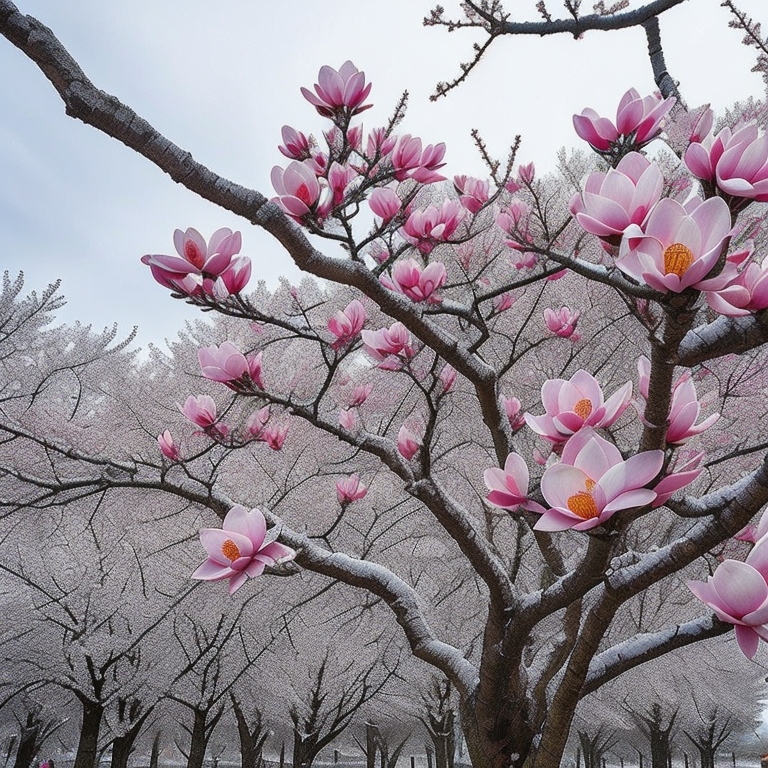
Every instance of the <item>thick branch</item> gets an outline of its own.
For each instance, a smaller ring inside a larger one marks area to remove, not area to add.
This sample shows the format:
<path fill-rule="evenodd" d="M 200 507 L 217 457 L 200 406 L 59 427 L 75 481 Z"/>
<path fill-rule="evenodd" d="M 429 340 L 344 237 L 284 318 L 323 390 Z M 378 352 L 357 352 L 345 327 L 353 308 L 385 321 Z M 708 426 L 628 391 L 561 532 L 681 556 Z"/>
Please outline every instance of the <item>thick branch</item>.
<path fill-rule="evenodd" d="M 655 659 L 669 652 L 699 641 L 724 634 L 732 629 L 733 625 L 721 621 L 713 616 L 703 617 L 658 632 L 641 634 L 601 652 L 593 658 L 581 695 L 586 696 L 614 678 L 639 665 Z"/>
<path fill-rule="evenodd" d="M 679 347 L 676 361 L 679 365 L 690 367 L 729 354 L 739 354 L 759 346 L 768 342 L 768 312 L 763 311 L 747 316 L 735 318 L 721 317 L 706 325 L 690 330 L 684 338 Z"/>

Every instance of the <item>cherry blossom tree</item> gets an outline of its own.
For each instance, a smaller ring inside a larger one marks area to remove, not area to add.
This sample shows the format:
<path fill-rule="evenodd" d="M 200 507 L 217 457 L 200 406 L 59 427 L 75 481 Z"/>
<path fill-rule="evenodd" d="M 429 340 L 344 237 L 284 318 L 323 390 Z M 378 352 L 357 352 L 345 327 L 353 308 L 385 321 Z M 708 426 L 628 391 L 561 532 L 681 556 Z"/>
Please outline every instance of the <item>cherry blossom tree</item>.
<path fill-rule="evenodd" d="M 252 269 L 236 232 L 222 228 L 206 238 L 191 227 L 173 234 L 175 253 L 143 256 L 156 282 L 173 297 L 226 316 L 193 358 L 181 347 L 131 377 L 131 396 L 145 399 L 92 441 L 86 428 L 103 401 L 126 402 L 118 388 L 85 386 L 65 419 L 59 402 L 53 424 L 49 403 L 68 391 L 56 373 L 44 374 L 47 391 L 23 389 L 3 404 L 4 470 L 14 481 L 13 510 L 36 509 L 135 490 L 174 498 L 205 515 L 196 580 L 227 582 L 227 592 L 257 596 L 250 581 L 267 573 L 301 586 L 308 577 L 317 596 L 345 584 L 356 599 L 340 603 L 334 618 L 354 622 L 386 605 L 414 656 L 446 677 L 458 694 L 461 724 L 473 766 L 559 766 L 578 704 L 619 676 L 689 645 L 733 632 L 740 650 L 751 659 L 768 635 L 768 538 L 758 516 L 768 499 L 767 445 L 748 429 L 767 336 L 763 207 L 768 198 L 768 153 L 764 106 L 717 125 L 707 108 L 688 109 L 664 64 L 657 16 L 682 0 L 657 0 L 626 12 L 622 3 L 583 18 L 578 3 L 566 2 L 571 19 L 557 22 L 540 2 L 541 24 L 515 26 L 497 1 L 464 4 L 466 19 L 446 22 L 438 8 L 428 23 L 483 28 L 490 43 L 503 34 L 571 33 L 643 25 L 660 95 L 618 94 L 615 119 L 585 108 L 572 125 L 592 153 L 563 158 L 557 175 L 541 178 L 532 163 L 498 162 L 476 134 L 490 178 L 445 177 L 445 145 L 403 133 L 405 96 L 382 126 L 365 132 L 359 116 L 372 106 L 372 86 L 353 63 L 324 67 L 303 97 L 325 122 L 320 139 L 286 125 L 272 177 L 274 199 L 221 178 L 166 139 L 130 109 L 94 86 L 49 29 L 0 0 L 0 31 L 42 68 L 70 112 L 134 149 L 186 187 L 272 234 L 302 270 L 328 284 L 286 285 L 272 296 L 245 292 Z M 201 635 L 178 682 L 203 673 L 214 692 L 175 698 L 196 713 L 188 762 L 198 767 L 231 685 L 217 673 L 214 633 Z M 196 388 L 162 411 L 151 405 L 180 361 L 197 372 Z M 749 553 L 726 558 L 724 546 L 753 520 Z M 298 714 L 296 764 L 311 765 L 313 746 L 304 747 L 305 721 Z M 645 609 L 659 591 L 679 607 L 674 617 Z M 142 444 L 127 452 L 121 438 L 128 422 Z M 763 45 L 758 28 L 735 12 L 738 23 Z M 17 446 L 29 446 L 32 459 L 19 463 Z M 178 643 L 194 631 L 176 621 Z M 295 615 L 308 604 L 298 599 L 286 611 Z"/>

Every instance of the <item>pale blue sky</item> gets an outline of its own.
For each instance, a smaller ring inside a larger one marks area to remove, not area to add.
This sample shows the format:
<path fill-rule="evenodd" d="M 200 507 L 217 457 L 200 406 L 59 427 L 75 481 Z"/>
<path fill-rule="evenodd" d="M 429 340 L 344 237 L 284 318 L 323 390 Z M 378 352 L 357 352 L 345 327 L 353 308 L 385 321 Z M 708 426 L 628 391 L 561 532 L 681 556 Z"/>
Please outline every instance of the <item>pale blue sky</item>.
<path fill-rule="evenodd" d="M 474 33 L 422 27 L 421 20 L 434 3 L 430 0 L 323 0 L 282 0 L 279 4 L 236 0 L 224 4 L 203 0 L 135 0 L 131 2 L 18 0 L 19 8 L 51 27 L 96 85 L 125 101 L 164 134 L 221 175 L 271 196 L 270 168 L 286 162 L 276 149 L 282 124 L 317 133 L 324 124 L 298 92 L 301 85 L 311 86 L 322 63 L 337 67 L 349 58 L 373 80 L 373 109 L 363 115 L 366 128 L 382 124 L 404 88 L 411 92 L 411 108 L 401 130 L 420 136 L 428 143 L 447 141 L 447 172 L 484 175 L 468 132 L 477 126 L 492 152 L 502 157 L 516 133 L 524 134 L 519 159 L 545 169 L 553 165 L 557 147 L 579 143 L 571 130 L 571 115 L 589 105 L 612 117 L 619 97 L 630 85 L 647 94 L 654 88 L 640 28 L 612 34 L 591 33 L 579 42 L 569 38 L 509 38 L 497 40 L 483 63 L 461 88 L 436 104 L 427 101 L 436 81 L 450 79 L 469 55 Z M 140 343 L 161 342 L 198 313 L 170 299 L 138 261 L 142 253 L 171 253 L 173 229 L 194 226 L 207 235 L 222 225 L 243 229 L 244 253 L 254 259 L 254 276 L 274 285 L 282 273 L 295 280 L 298 272 L 268 236 L 189 193 L 119 143 L 66 116 L 58 96 L 35 66 L 5 40 L 0 38 L 0 238 L 3 270 L 25 270 L 30 291 L 60 277 L 69 303 L 61 318 L 104 326 L 116 321 L 125 332 L 138 323 Z M 691 106 L 710 101 L 719 110 L 736 100 L 763 92 L 760 76 L 749 72 L 755 57 L 727 27 L 728 14 L 716 0 L 690 0 L 661 18 L 668 65 Z M 766 22 L 763 0 L 744 0 L 741 5 Z M 534 9 L 534 0 L 508 0 L 509 7 Z"/>

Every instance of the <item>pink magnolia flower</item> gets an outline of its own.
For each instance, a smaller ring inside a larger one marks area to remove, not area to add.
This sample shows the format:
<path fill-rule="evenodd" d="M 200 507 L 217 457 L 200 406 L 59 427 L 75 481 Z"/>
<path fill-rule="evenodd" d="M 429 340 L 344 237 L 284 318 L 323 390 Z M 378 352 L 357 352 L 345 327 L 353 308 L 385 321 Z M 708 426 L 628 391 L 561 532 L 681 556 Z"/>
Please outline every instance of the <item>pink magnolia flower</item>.
<path fill-rule="evenodd" d="M 373 190 L 369 199 L 369 205 L 373 213 L 381 218 L 386 223 L 393 219 L 399 212 L 402 206 L 402 202 L 394 190 L 387 187 L 381 187 Z"/>
<path fill-rule="evenodd" d="M 631 88 L 623 96 L 618 106 L 615 126 L 609 119 L 601 117 L 592 109 L 586 108 L 580 115 L 573 115 L 573 123 L 577 134 L 599 152 L 609 152 L 620 139 L 630 140 L 633 146 L 638 148 L 652 140 L 661 132 L 665 118 L 675 102 L 674 96 L 664 99 L 657 95 L 641 97 L 635 89 Z"/>
<path fill-rule="evenodd" d="M 389 134 L 384 127 L 374 129 L 369 133 L 366 145 L 366 157 L 371 160 L 380 159 L 389 155 L 395 146 L 397 139 Z"/>
<path fill-rule="evenodd" d="M 586 427 L 606 428 L 614 424 L 628 407 L 632 392 L 632 383 L 628 382 L 605 401 L 600 383 L 585 370 L 578 370 L 569 380 L 559 379 L 546 380 L 541 389 L 541 396 L 545 411 L 544 415 L 536 416 L 526 413 L 524 417 L 525 421 L 532 430 L 552 443 L 562 443 L 575 433 Z"/>
<path fill-rule="evenodd" d="M 490 505 L 511 511 L 523 509 L 540 513 L 544 513 L 544 508 L 537 503 L 528 499 L 529 471 L 525 461 L 517 453 L 510 453 L 506 459 L 504 468 L 489 468 L 484 471 L 484 482 L 490 492 L 486 498 Z"/>
<path fill-rule="evenodd" d="M 198 358 L 203 376 L 214 381 L 224 383 L 231 388 L 237 391 L 250 390 L 252 382 L 258 389 L 263 389 L 262 372 L 262 352 L 257 353 L 254 357 L 247 358 L 230 342 L 225 342 L 219 346 L 202 347 L 198 352 Z"/>
<path fill-rule="evenodd" d="M 535 267 L 538 263 L 538 256 L 535 252 L 515 251 L 510 260 L 512 267 L 518 270 L 531 269 Z"/>
<path fill-rule="evenodd" d="M 239 293 L 244 289 L 250 278 L 251 274 L 251 261 L 248 257 L 242 256 L 233 257 L 228 267 L 218 276 L 214 282 L 212 293 L 220 298 L 226 295 L 235 295 Z"/>
<path fill-rule="evenodd" d="M 423 269 L 416 260 L 412 259 L 398 261 L 392 268 L 392 288 L 403 294 L 415 302 L 426 301 L 430 303 L 438 303 L 442 300 L 437 296 L 437 290 L 443 286 L 447 279 L 447 272 L 444 264 L 440 262 L 433 262 Z"/>
<path fill-rule="evenodd" d="M 285 441 L 289 427 L 287 423 L 272 426 L 268 425 L 264 428 L 259 438 L 266 443 L 272 450 L 277 451 L 281 450 Z"/>
<path fill-rule="evenodd" d="M 564 338 L 570 338 L 574 341 L 578 341 L 582 337 L 576 331 L 576 327 L 580 314 L 579 310 L 572 312 L 566 305 L 556 311 L 550 308 L 545 309 L 544 314 L 545 323 L 549 331 L 558 336 Z"/>
<path fill-rule="evenodd" d="M 487 180 L 482 180 L 464 175 L 454 176 L 454 187 L 459 194 L 461 203 L 469 212 L 476 214 L 489 199 L 490 187 L 490 182 Z"/>
<path fill-rule="evenodd" d="M 359 71 L 350 61 L 346 61 L 337 71 L 327 65 L 320 68 L 318 76 L 318 83 L 314 85 L 315 94 L 306 88 L 301 87 L 301 93 L 316 109 L 320 115 L 334 119 L 343 119 L 347 121 L 351 117 L 373 106 L 363 103 L 368 96 L 372 87 L 371 83 L 366 84 L 364 72 Z"/>
<path fill-rule="evenodd" d="M 694 382 L 690 371 L 686 371 L 678 379 L 674 386 L 670 407 L 666 437 L 666 442 L 670 445 L 682 445 L 691 437 L 699 434 L 714 424 L 719 419 L 720 413 L 712 414 L 697 425 L 695 423 L 699 416 L 701 408 L 698 400 Z M 647 401 L 650 379 L 650 361 L 642 355 L 638 360 L 639 390 L 643 399 Z"/>
<path fill-rule="evenodd" d="M 709 137 L 700 142 L 691 144 L 686 151 L 684 158 L 686 165 L 693 175 L 705 181 L 716 183 L 717 187 L 728 195 L 761 201 L 768 201 L 768 135 L 759 133 L 755 121 L 732 129 L 725 127 L 714 137 Z"/>
<path fill-rule="evenodd" d="M 295 558 L 297 553 L 292 549 L 274 540 L 277 532 L 274 528 L 268 532 L 264 515 L 258 508 L 248 510 L 240 505 L 235 505 L 226 515 L 221 528 L 205 528 L 200 531 L 201 542 L 209 558 L 192 573 L 192 579 L 215 581 L 229 579 L 229 595 L 237 591 L 248 578 L 261 575 L 265 567 L 289 561 Z"/>
<path fill-rule="evenodd" d="M 681 462 L 676 463 L 668 472 L 653 488 L 657 496 L 651 507 L 658 507 L 663 505 L 679 490 L 687 486 L 699 477 L 703 469 L 700 465 L 705 455 L 704 452 L 698 452 Z"/>
<path fill-rule="evenodd" d="M 397 441 L 397 447 L 400 454 L 407 460 L 411 460 L 419 450 L 421 446 L 421 438 L 412 432 L 403 425 L 399 431 Z"/>
<path fill-rule="evenodd" d="M 292 161 L 285 170 L 278 166 L 273 167 L 271 174 L 271 179 L 273 186 L 278 194 L 273 200 L 292 218 L 301 224 L 307 216 L 315 215 L 321 219 L 328 215 L 332 206 L 331 197 L 321 185 L 313 169 L 307 163 Z"/>
<path fill-rule="evenodd" d="M 190 228 L 183 232 L 177 229 L 174 233 L 174 244 L 179 256 L 163 255 L 144 255 L 140 261 L 150 267 L 154 279 L 166 288 L 190 295 L 212 294 L 214 282 L 221 278 L 230 294 L 241 291 L 250 276 L 250 260 L 245 257 L 233 258 L 241 249 L 241 234 L 226 228 L 222 228 L 213 233 L 208 243 L 197 230 Z M 233 269 L 244 280 L 232 281 Z"/>
<path fill-rule="evenodd" d="M 362 331 L 361 335 L 365 351 L 376 361 L 383 361 L 391 355 L 409 357 L 412 353 L 410 334 L 405 326 L 399 322 L 395 322 L 388 328 L 381 329 L 377 331 Z"/>
<path fill-rule="evenodd" d="M 630 277 L 659 291 L 679 293 L 689 287 L 697 288 L 716 264 L 731 228 L 729 206 L 720 198 L 711 198 L 703 202 L 684 205 L 665 197 L 651 211 L 643 228 L 631 223 L 625 231 L 616 265 Z"/>
<path fill-rule="evenodd" d="M 356 410 L 351 408 L 347 409 L 341 409 L 339 413 L 339 424 L 345 429 L 349 431 L 355 431 L 358 425 L 358 418 Z"/>
<path fill-rule="evenodd" d="M 281 130 L 281 133 L 284 144 L 279 146 L 278 149 L 282 154 L 290 159 L 302 161 L 310 158 L 311 154 L 311 145 L 309 139 L 301 132 L 297 131 L 290 126 L 284 125 Z"/>
<path fill-rule="evenodd" d="M 332 345 L 336 349 L 354 340 L 359 334 L 367 318 L 367 313 L 362 303 L 359 300 L 355 299 L 349 303 L 345 309 L 336 313 L 333 317 L 328 320 L 328 329 L 336 338 Z"/>
<path fill-rule="evenodd" d="M 515 397 L 507 397 L 501 394 L 500 400 L 509 421 L 510 426 L 513 431 L 517 431 L 526 423 L 524 414 L 521 411 L 521 403 L 519 399 Z"/>
<path fill-rule="evenodd" d="M 440 371 L 439 377 L 442 387 L 443 393 L 448 393 L 453 389 L 457 376 L 457 372 L 451 365 L 447 364 Z"/>
<path fill-rule="evenodd" d="M 331 207 L 334 208 L 340 205 L 344 200 L 347 190 L 358 175 L 357 171 L 348 166 L 342 166 L 338 162 L 334 161 L 329 168 L 327 176 L 328 185 L 331 192 Z"/>
<path fill-rule="evenodd" d="M 174 441 L 169 430 L 166 430 L 156 438 L 161 452 L 165 457 L 172 461 L 179 461 L 181 457 L 179 448 Z"/>
<path fill-rule="evenodd" d="M 630 224 L 642 225 L 653 207 L 661 198 L 664 180 L 659 165 L 649 162 L 642 154 L 631 152 L 622 158 L 617 167 L 605 173 L 595 172 L 588 177 L 582 193 L 574 195 L 570 200 L 569 209 L 583 229 L 590 233 L 618 244 L 620 237 Z"/>
<path fill-rule="evenodd" d="M 180 409 L 183 415 L 192 423 L 204 429 L 212 427 L 216 424 L 217 412 L 216 404 L 210 396 L 206 395 L 195 396 L 190 395 Z"/>
<path fill-rule="evenodd" d="M 363 404 L 371 393 L 373 388 L 372 384 L 366 384 L 364 385 L 360 385 L 355 387 L 349 399 L 349 407 L 352 408 L 357 407 Z"/>
<path fill-rule="evenodd" d="M 247 438 L 257 439 L 261 438 L 265 427 L 270 417 L 270 406 L 267 405 L 251 414 L 246 423 L 245 428 L 245 434 Z"/>
<path fill-rule="evenodd" d="M 355 473 L 344 479 L 336 482 L 336 488 L 338 500 L 342 506 L 346 506 L 352 502 L 363 498 L 367 493 L 367 487 L 361 483 L 359 476 Z"/>
<path fill-rule="evenodd" d="M 455 200 L 444 200 L 440 208 L 431 205 L 424 209 L 412 211 L 409 215 L 400 231 L 403 238 L 416 247 L 423 253 L 427 254 L 431 252 L 436 244 L 448 241 L 462 222 L 465 212 L 459 202 Z"/>
<path fill-rule="evenodd" d="M 557 531 L 569 529 L 583 531 L 602 525 L 618 511 L 649 505 L 656 499 L 656 492 L 645 487 L 661 470 L 665 454 L 661 450 L 647 451 L 636 455 L 625 461 L 616 447 L 593 432 L 592 428 L 585 428 L 569 439 L 564 446 L 561 461 L 549 467 L 542 476 L 541 489 L 546 500 L 551 506 L 534 526 L 536 530 Z"/>
<path fill-rule="evenodd" d="M 522 184 L 529 186 L 533 183 L 535 176 L 535 165 L 532 161 L 531 163 L 524 165 L 521 164 L 518 169 L 518 178 Z"/>
<path fill-rule="evenodd" d="M 685 583 L 696 597 L 713 610 L 720 620 L 734 625 L 738 645 L 746 657 L 752 659 L 757 651 L 760 639 L 768 640 L 768 586 L 768 539 L 761 539 L 750 552 L 745 562 L 728 559 L 721 562 L 713 575 L 708 577 L 707 582 L 689 581 Z"/>
<path fill-rule="evenodd" d="M 496 215 L 495 222 L 505 233 L 512 234 L 527 230 L 527 220 L 530 213 L 530 207 L 524 201 L 517 199 L 512 199 L 509 204 Z"/>
<path fill-rule="evenodd" d="M 718 290 L 705 290 L 710 281 L 706 281 L 707 286 L 702 285 L 708 304 L 712 309 L 721 314 L 734 317 L 747 315 L 763 309 L 768 308 L 768 256 L 759 265 L 755 262 L 751 262 L 739 273 Z"/>
<path fill-rule="evenodd" d="M 506 292 L 493 298 L 493 308 L 495 313 L 499 314 L 509 309 L 515 304 L 516 298 L 510 292 Z"/>
<path fill-rule="evenodd" d="M 421 183 L 427 184 L 445 180 L 445 177 L 435 172 L 444 166 L 442 160 L 445 153 L 445 144 L 428 145 L 422 150 L 422 139 L 405 134 L 398 139 L 390 155 L 390 159 L 398 181 L 403 181 L 409 178 Z"/>

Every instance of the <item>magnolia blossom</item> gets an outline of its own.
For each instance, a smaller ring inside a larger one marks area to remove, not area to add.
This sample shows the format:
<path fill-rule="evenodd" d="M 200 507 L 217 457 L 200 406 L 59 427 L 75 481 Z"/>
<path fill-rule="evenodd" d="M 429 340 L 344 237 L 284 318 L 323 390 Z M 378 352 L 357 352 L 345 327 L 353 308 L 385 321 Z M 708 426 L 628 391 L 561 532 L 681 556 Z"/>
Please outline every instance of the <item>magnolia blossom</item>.
<path fill-rule="evenodd" d="M 631 88 L 622 97 L 618 106 L 615 125 L 607 118 L 600 117 L 593 109 L 587 108 L 579 115 L 573 115 L 573 124 L 577 134 L 599 152 L 609 152 L 620 139 L 631 141 L 632 145 L 638 148 L 652 140 L 661 132 L 665 118 L 675 102 L 675 97 L 663 99 L 658 94 L 642 98 L 635 89 Z"/>
<path fill-rule="evenodd" d="M 513 306 L 516 300 L 515 296 L 509 292 L 505 292 L 493 298 L 493 308 L 495 313 L 501 313 L 508 310 Z"/>
<path fill-rule="evenodd" d="M 541 480 L 541 490 L 546 500 L 551 506 L 534 526 L 536 530 L 555 531 L 570 529 L 583 531 L 602 525 L 618 511 L 649 505 L 655 501 L 656 492 L 645 487 L 661 470 L 665 454 L 661 450 L 647 451 L 631 457 L 625 461 L 616 447 L 586 427 L 565 442 L 561 461 L 547 468 Z"/>
<path fill-rule="evenodd" d="M 267 425 L 262 431 L 259 439 L 266 443 L 272 450 L 277 451 L 281 450 L 285 441 L 289 427 L 287 423 L 276 425 Z"/>
<path fill-rule="evenodd" d="M 405 459 L 410 460 L 414 457 L 422 445 L 421 438 L 412 432 L 404 425 L 399 430 L 397 441 L 397 447 L 399 452 Z"/>
<path fill-rule="evenodd" d="M 301 93 L 316 109 L 320 115 L 336 119 L 343 118 L 347 119 L 373 106 L 363 103 L 368 96 L 372 87 L 371 83 L 366 84 L 364 72 L 358 70 L 351 61 L 347 61 L 336 71 L 328 65 L 321 67 L 318 76 L 318 83 L 314 85 L 315 94 L 302 86 Z"/>
<path fill-rule="evenodd" d="M 616 265 L 626 274 L 638 282 L 644 283 L 659 291 L 679 293 L 690 287 L 697 288 L 716 264 L 731 229 L 731 220 L 728 205 L 720 198 L 715 197 L 702 202 L 690 201 L 685 207 L 675 200 L 664 198 L 652 209 L 643 228 L 633 223 L 625 231 Z"/>
<path fill-rule="evenodd" d="M 447 393 L 452 390 L 456 380 L 457 372 L 451 365 L 447 364 L 440 370 L 439 379 L 441 383 L 443 393 Z"/>
<path fill-rule="evenodd" d="M 384 361 L 390 356 L 410 356 L 412 353 L 410 333 L 402 323 L 396 321 L 388 328 L 381 329 L 377 331 L 362 331 L 361 335 L 365 351 L 376 361 Z"/>
<path fill-rule="evenodd" d="M 445 177 L 435 172 L 444 166 L 442 160 L 445 153 L 445 144 L 428 145 L 422 150 L 422 139 L 405 134 L 398 139 L 389 157 L 395 172 L 395 178 L 399 181 L 410 179 L 426 184 L 445 180 Z"/>
<path fill-rule="evenodd" d="M 301 132 L 296 130 L 289 126 L 285 125 L 281 128 L 281 133 L 284 144 L 279 146 L 278 149 L 282 154 L 290 159 L 297 160 L 305 160 L 310 158 L 311 154 L 311 145 L 309 139 Z"/>
<path fill-rule="evenodd" d="M 202 347 L 198 352 L 198 358 L 203 376 L 214 381 L 224 383 L 236 390 L 249 389 L 251 381 L 258 389 L 263 389 L 262 372 L 262 352 L 247 359 L 232 343 L 228 341 L 219 346 Z"/>
<path fill-rule="evenodd" d="M 535 164 L 532 162 L 525 165 L 521 164 L 518 168 L 518 179 L 523 184 L 529 186 L 533 183 L 535 176 Z"/>
<path fill-rule="evenodd" d="M 690 371 L 686 371 L 678 379 L 674 386 L 668 418 L 668 426 L 666 436 L 666 442 L 670 445 L 683 445 L 689 438 L 699 434 L 714 424 L 719 419 L 720 413 L 714 413 L 698 424 L 694 424 L 699 417 L 701 408 Z M 650 379 L 650 361 L 642 355 L 638 360 L 639 390 L 643 399 L 647 400 L 648 396 Z"/>
<path fill-rule="evenodd" d="M 653 207 L 661 198 L 664 180 L 659 165 L 649 162 L 642 154 L 631 152 L 621 159 L 617 167 L 605 173 L 595 172 L 588 177 L 582 193 L 574 195 L 570 200 L 569 209 L 583 229 L 592 234 L 618 244 L 621 236 L 630 224 L 642 225 Z"/>
<path fill-rule="evenodd" d="M 490 182 L 487 180 L 482 180 L 464 175 L 454 176 L 454 187 L 459 194 L 461 204 L 471 213 L 476 214 L 489 199 L 490 187 Z"/>
<path fill-rule="evenodd" d="M 239 293 L 246 285 L 250 277 L 251 266 L 248 257 L 236 256 L 241 246 L 241 234 L 225 227 L 214 232 L 208 243 L 197 230 L 190 228 L 183 232 L 177 229 L 174 233 L 174 244 L 179 256 L 165 255 L 144 255 L 140 261 L 150 267 L 154 279 L 166 288 L 191 296 L 206 295 L 221 299 L 231 294 Z"/>
<path fill-rule="evenodd" d="M 768 539 L 762 537 L 752 549 L 744 562 L 728 559 L 721 562 L 713 575 L 708 577 L 707 582 L 687 581 L 687 585 L 696 597 L 712 609 L 720 620 L 734 625 L 738 645 L 746 657 L 752 659 L 756 654 L 760 638 L 768 641 L 768 543 Z"/>
<path fill-rule="evenodd" d="M 660 482 L 652 487 L 658 496 L 651 506 L 655 508 L 663 505 L 677 492 L 697 479 L 703 470 L 701 463 L 705 455 L 704 452 L 697 452 L 685 460 L 677 461 Z"/>
<path fill-rule="evenodd" d="M 364 385 L 359 385 L 354 388 L 348 402 L 349 407 L 357 407 L 363 404 L 371 393 L 373 389 L 373 384 L 366 384 Z"/>
<path fill-rule="evenodd" d="M 440 262 L 433 262 L 423 269 L 415 259 L 408 259 L 397 262 L 392 269 L 392 281 L 388 286 L 403 294 L 415 302 L 426 301 L 430 303 L 438 303 L 442 300 L 437 296 L 437 290 L 444 285 L 447 279 L 447 272 L 444 264 Z"/>
<path fill-rule="evenodd" d="M 179 461 L 181 457 L 179 448 L 176 443 L 175 443 L 169 430 L 165 430 L 162 434 L 158 435 L 157 440 L 161 453 L 167 458 L 172 461 Z"/>
<path fill-rule="evenodd" d="M 541 389 L 541 396 L 545 411 L 543 415 L 535 416 L 528 413 L 524 415 L 525 421 L 532 430 L 552 443 L 562 443 L 575 433 L 585 427 L 607 428 L 615 423 L 628 407 L 632 392 L 632 383 L 628 382 L 605 401 L 599 382 L 585 370 L 578 370 L 569 380 L 559 379 L 546 380 Z"/>
<path fill-rule="evenodd" d="M 445 200 L 439 208 L 431 205 L 424 209 L 412 211 L 409 215 L 400 231 L 403 238 L 416 247 L 423 253 L 430 253 L 436 244 L 449 240 L 463 220 L 465 212 L 460 203 L 455 200 Z"/>
<path fill-rule="evenodd" d="M 332 196 L 328 192 L 327 187 L 323 187 L 314 170 L 305 162 L 292 161 L 285 170 L 278 166 L 273 167 L 271 174 L 271 180 L 278 196 L 272 199 L 291 217 L 301 224 L 306 217 L 314 214 L 321 219 L 328 215 L 333 204 Z"/>
<path fill-rule="evenodd" d="M 367 318 L 366 310 L 360 300 L 354 299 L 349 303 L 345 309 L 336 313 L 333 317 L 328 320 L 328 329 L 336 338 L 332 345 L 334 348 L 338 348 L 354 340 L 359 334 Z"/>
<path fill-rule="evenodd" d="M 293 560 L 297 553 L 292 549 L 274 540 L 278 531 L 274 528 L 268 532 L 264 515 L 258 508 L 248 510 L 240 505 L 235 505 L 226 515 L 221 528 L 205 528 L 200 531 L 201 542 L 209 557 L 192 575 L 193 579 L 215 581 L 229 579 L 229 595 L 233 594 L 244 584 L 248 577 L 255 577 L 262 574 L 265 567 Z"/>
<path fill-rule="evenodd" d="M 270 406 L 268 405 L 256 411 L 248 418 L 245 427 L 245 434 L 247 438 L 260 439 L 263 433 L 265 427 L 270 417 Z"/>
<path fill-rule="evenodd" d="M 508 419 L 511 429 L 515 431 L 521 428 L 526 422 L 524 414 L 521 411 L 521 403 L 519 399 L 515 397 L 507 397 L 501 394 L 500 400 Z"/>
<path fill-rule="evenodd" d="M 768 201 L 768 135 L 759 132 L 755 121 L 732 128 L 725 127 L 715 136 L 690 145 L 686 151 L 684 159 L 689 170 L 698 178 L 711 183 L 715 183 L 720 190 L 728 195 L 761 201 Z"/>
<path fill-rule="evenodd" d="M 368 201 L 372 212 L 381 218 L 385 223 L 390 221 L 398 214 L 402 207 L 402 202 L 396 192 L 388 186 L 374 189 Z"/>
<path fill-rule="evenodd" d="M 707 285 L 703 287 L 708 304 L 712 309 L 721 314 L 734 317 L 747 315 L 760 310 L 768 308 L 768 256 L 759 264 L 752 262 L 747 264 L 744 269 L 722 287 L 717 290 L 706 290 L 710 281 L 706 281 Z"/>
<path fill-rule="evenodd" d="M 528 499 L 529 471 L 525 461 L 517 453 L 510 453 L 506 459 L 504 468 L 489 468 L 484 471 L 484 482 L 490 492 L 486 498 L 490 505 L 512 511 L 523 509 L 540 513 L 544 513 L 544 508 L 537 503 Z"/>
<path fill-rule="evenodd" d="M 204 429 L 212 427 L 216 424 L 217 410 L 215 402 L 210 396 L 206 395 L 195 396 L 190 395 L 186 400 L 183 406 L 179 407 L 183 415 L 192 423 Z"/>
<path fill-rule="evenodd" d="M 544 314 L 545 323 L 549 331 L 560 337 L 566 338 L 570 338 L 574 341 L 578 341 L 581 337 L 576 331 L 576 326 L 581 312 L 577 310 L 572 312 L 566 305 L 556 311 L 549 308 L 545 309 Z"/>
<path fill-rule="evenodd" d="M 347 409 L 341 409 L 339 413 L 339 424 L 345 429 L 349 431 L 354 431 L 358 425 L 358 416 L 356 410 L 351 408 Z"/>
<path fill-rule="evenodd" d="M 367 487 L 361 483 L 359 476 L 357 474 L 353 474 L 342 480 L 336 481 L 336 489 L 339 502 L 343 507 L 352 502 L 363 498 L 367 493 Z"/>
<path fill-rule="evenodd" d="M 388 156 L 392 151 L 396 143 L 397 139 L 387 132 L 387 129 L 380 127 L 371 130 L 368 136 L 366 146 L 366 156 L 370 159 L 374 159 Z"/>

